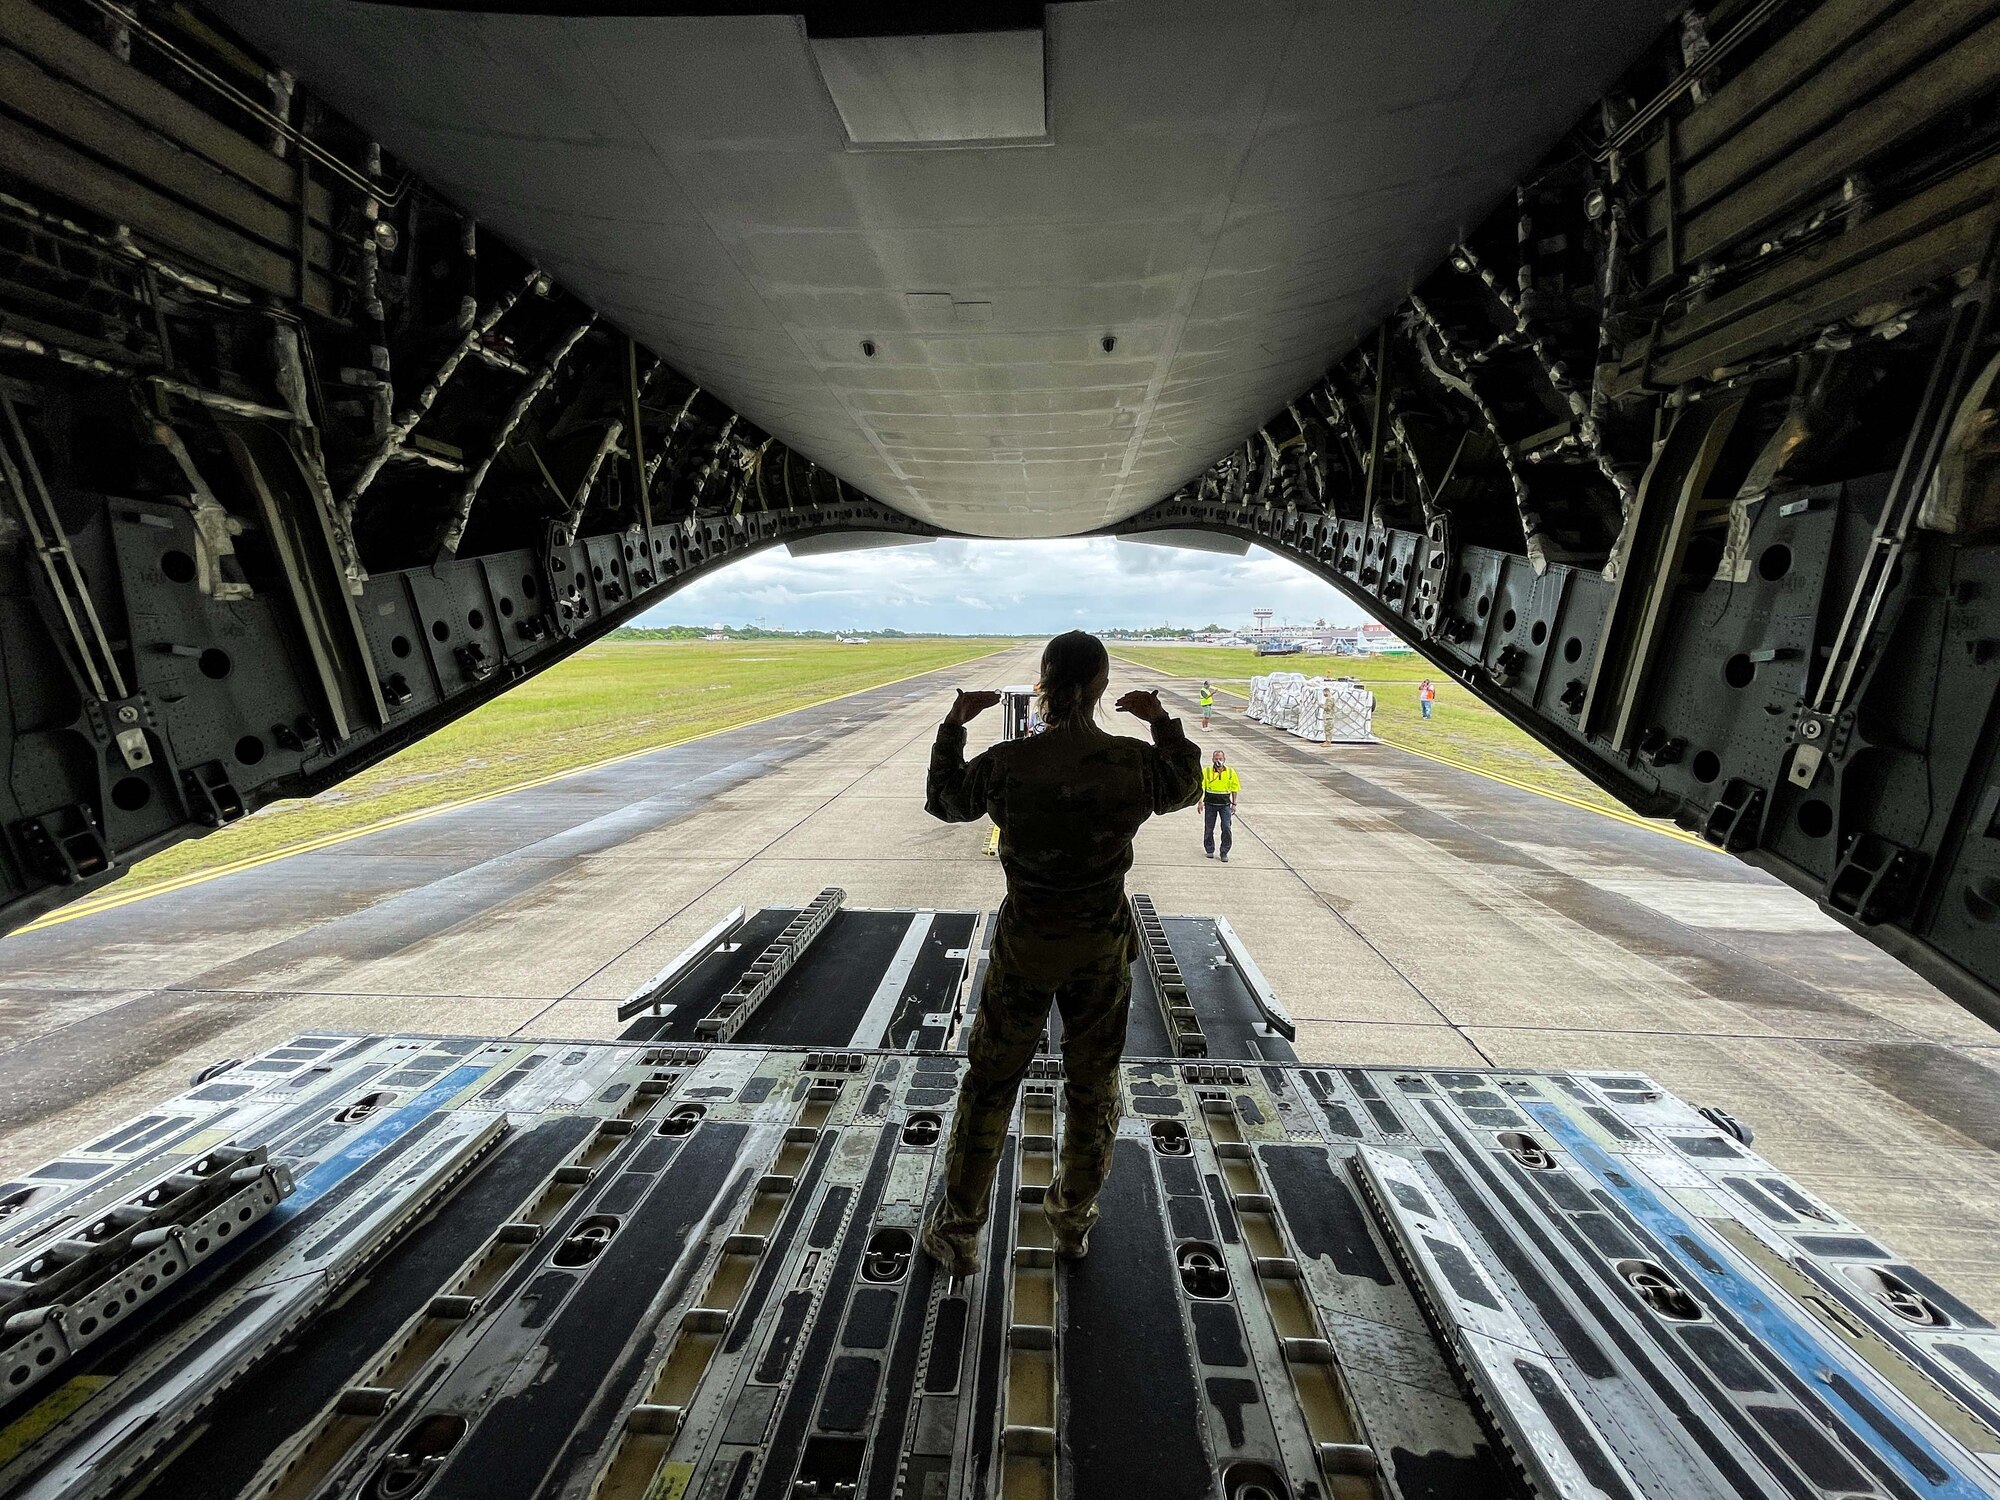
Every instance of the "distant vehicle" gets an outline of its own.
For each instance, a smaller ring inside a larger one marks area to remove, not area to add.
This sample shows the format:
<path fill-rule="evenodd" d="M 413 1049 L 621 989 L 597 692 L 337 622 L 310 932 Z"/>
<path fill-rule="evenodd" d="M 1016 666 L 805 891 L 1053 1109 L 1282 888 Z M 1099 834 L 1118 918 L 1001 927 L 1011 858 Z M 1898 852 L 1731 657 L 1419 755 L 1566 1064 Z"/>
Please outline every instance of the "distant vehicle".
<path fill-rule="evenodd" d="M 1295 642 L 1275 641 L 1259 641 L 1254 651 L 1257 656 L 1283 656 L 1302 653 L 1303 647 Z"/>

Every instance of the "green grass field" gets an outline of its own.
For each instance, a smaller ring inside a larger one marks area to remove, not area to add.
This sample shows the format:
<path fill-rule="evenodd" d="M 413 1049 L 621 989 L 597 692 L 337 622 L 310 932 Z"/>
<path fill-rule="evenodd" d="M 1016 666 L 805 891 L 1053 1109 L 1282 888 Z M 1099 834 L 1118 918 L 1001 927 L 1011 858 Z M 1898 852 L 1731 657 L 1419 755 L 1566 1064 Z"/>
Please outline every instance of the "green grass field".
<path fill-rule="evenodd" d="M 138 886 L 269 853 L 389 818 L 497 791 L 623 754 L 679 742 L 988 654 L 1008 642 L 976 639 L 919 639 L 850 645 L 830 642 L 605 642 L 591 647 L 382 763 L 311 799 L 277 803 L 202 839 L 183 843 L 140 863 L 126 879 Z"/>
<path fill-rule="evenodd" d="M 1375 734 L 1382 740 L 1606 808 L 1619 808 L 1619 804 L 1453 681 L 1413 654 L 1363 657 L 1294 656 L 1257 658 L 1248 648 L 1114 646 L 1111 653 L 1124 661 L 1164 672 L 1196 687 L 1205 676 L 1218 692 L 1218 708 L 1234 699 L 1247 701 L 1251 676 L 1284 671 L 1356 677 L 1376 693 Z M 1432 720 L 1422 720 L 1416 690 L 1426 676 L 1438 690 Z"/>

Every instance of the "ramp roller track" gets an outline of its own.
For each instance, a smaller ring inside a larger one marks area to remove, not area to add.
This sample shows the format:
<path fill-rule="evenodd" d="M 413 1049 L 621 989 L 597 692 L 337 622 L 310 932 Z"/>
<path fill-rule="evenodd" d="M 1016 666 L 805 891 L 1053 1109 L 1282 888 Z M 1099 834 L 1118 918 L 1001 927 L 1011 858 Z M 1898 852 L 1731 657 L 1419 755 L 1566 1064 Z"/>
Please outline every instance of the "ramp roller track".
<path fill-rule="evenodd" d="M 755 1014 L 758 1008 L 783 980 L 804 952 L 827 927 L 845 899 L 845 892 L 835 886 L 822 890 L 807 907 L 795 916 L 732 986 L 715 1003 L 709 1014 L 697 1023 L 696 1032 L 706 1041 L 729 1042 Z"/>
<path fill-rule="evenodd" d="M 1164 927 L 1149 895 L 1134 892 L 1129 898 L 1140 945 L 1168 1037 L 1179 1057 L 1199 1058 L 1208 1056 L 1208 1043 Z"/>

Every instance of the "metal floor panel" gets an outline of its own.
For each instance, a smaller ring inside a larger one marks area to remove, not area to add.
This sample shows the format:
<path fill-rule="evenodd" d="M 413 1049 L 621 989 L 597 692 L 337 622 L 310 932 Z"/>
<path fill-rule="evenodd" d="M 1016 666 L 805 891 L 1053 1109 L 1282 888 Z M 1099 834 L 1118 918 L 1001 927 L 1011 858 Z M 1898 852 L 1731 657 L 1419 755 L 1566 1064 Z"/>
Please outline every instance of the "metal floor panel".
<path fill-rule="evenodd" d="M 1058 1058 L 1036 1060 L 1006 1140 L 979 1271 L 954 1281 L 917 1249 L 963 1062 L 956 1054 L 848 1047 L 857 1016 L 961 997 L 972 914 L 843 913 L 850 939 L 808 949 L 772 1001 L 797 1024 L 840 971 L 821 1046 L 319 1034 L 293 1040 L 189 1090 L 0 1191 L 3 1218 L 0 1404 L 0 1493 L 45 1497 L 592 1496 L 595 1500 L 1022 1497 L 1160 1495 L 1404 1500 L 1513 1494 L 1592 1497 L 2000 1496 L 2000 1331 L 1765 1163 L 1733 1131 L 1637 1075 L 1348 1067 L 1226 1058 L 1127 1058 L 1115 1160 L 1088 1258 L 1058 1262 L 1041 1206 L 1064 1125 Z M 233 1146 L 266 1153 L 263 1180 L 296 1186 L 178 1279 L 122 1302 L 117 1333 L 79 1335 L 130 1257 L 171 1253 L 187 1236 L 119 1237 L 159 1183 L 190 1183 Z M 1167 919 L 1208 1038 L 1225 1041 L 1246 997 L 1203 979 L 1200 920 Z"/>

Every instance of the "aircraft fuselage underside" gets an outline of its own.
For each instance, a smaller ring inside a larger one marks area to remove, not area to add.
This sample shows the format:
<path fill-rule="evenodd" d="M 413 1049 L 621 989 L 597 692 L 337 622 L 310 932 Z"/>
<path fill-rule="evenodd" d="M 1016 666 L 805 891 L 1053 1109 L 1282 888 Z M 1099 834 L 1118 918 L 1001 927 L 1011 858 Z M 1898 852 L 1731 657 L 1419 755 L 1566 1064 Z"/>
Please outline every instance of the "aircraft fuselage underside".
<path fill-rule="evenodd" d="M 1411 266 L 1404 303 L 1261 426 L 1112 532 L 1214 531 L 1259 543 L 1308 567 L 1378 614 L 1454 678 L 1617 795 L 1777 872 L 1988 1018 L 2000 1017 L 2000 591 L 1993 243 L 2000 216 L 2000 21 L 1977 0 L 1774 0 L 1689 13 L 1436 269 Z M 833 532 L 939 534 L 827 471 L 630 337 L 423 183 L 356 122 L 188 8 L 141 19 L 93 0 L 0 3 L 0 655 L 0 923 L 15 925 L 121 874 L 143 855 L 284 797 L 317 791 L 421 737 L 748 549 Z"/>

